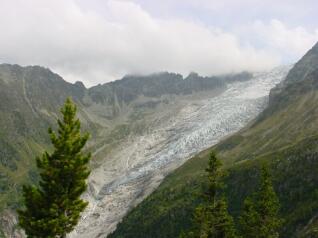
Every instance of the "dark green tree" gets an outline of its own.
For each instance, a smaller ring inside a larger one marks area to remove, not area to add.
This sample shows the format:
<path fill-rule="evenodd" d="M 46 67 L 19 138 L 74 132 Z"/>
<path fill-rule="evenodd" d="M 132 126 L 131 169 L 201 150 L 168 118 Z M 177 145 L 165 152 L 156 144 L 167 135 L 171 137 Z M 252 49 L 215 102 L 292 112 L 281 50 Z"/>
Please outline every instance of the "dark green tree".
<path fill-rule="evenodd" d="M 208 163 L 208 166 L 205 171 L 206 171 L 208 180 L 208 186 L 204 195 L 205 199 L 208 203 L 214 207 L 216 207 L 216 203 L 217 201 L 218 195 L 223 187 L 223 183 L 222 181 L 224 177 L 225 173 L 221 170 L 222 164 L 220 160 L 219 160 L 214 152 L 211 152 Z"/>
<path fill-rule="evenodd" d="M 18 211 L 20 225 L 25 231 L 28 237 L 37 238 L 55 238 L 66 237 L 66 234 L 72 231 L 80 218 L 80 214 L 88 204 L 79 197 L 87 189 L 86 180 L 90 174 L 88 166 L 90 158 L 90 154 L 83 154 L 82 150 L 89 138 L 89 134 L 82 135 L 80 129 L 80 122 L 76 117 L 76 107 L 70 99 L 67 99 L 61 110 L 64 119 L 57 121 L 58 125 L 58 131 L 57 135 L 52 129 L 49 129 L 49 134 L 55 150 L 51 153 L 45 152 L 41 157 L 36 159 L 38 169 L 40 170 L 40 179 L 39 186 L 24 186 L 23 189 L 24 202 L 25 208 Z"/>
<path fill-rule="evenodd" d="M 205 201 L 196 208 L 194 215 L 194 224 L 193 229 L 189 232 L 187 236 L 182 237 L 205 238 L 232 238 L 236 237 L 236 232 L 234 226 L 233 218 L 229 215 L 228 210 L 227 202 L 222 194 L 221 190 L 223 186 L 222 179 L 224 177 L 224 173 L 221 169 L 222 164 L 216 156 L 214 152 L 212 152 L 209 159 L 208 166 L 206 170 L 207 174 L 208 182 L 207 188 L 203 196 Z"/>
<path fill-rule="evenodd" d="M 258 237 L 257 222 L 258 224 L 258 214 L 257 214 L 254 202 L 251 197 L 247 197 L 244 202 L 243 207 L 241 214 L 239 218 L 239 222 L 241 227 L 241 231 L 242 237 L 247 238 L 253 238 Z"/>
<path fill-rule="evenodd" d="M 279 237 L 279 230 L 282 224 L 282 219 L 279 218 L 279 207 L 280 207 L 278 198 L 273 188 L 271 176 L 269 170 L 267 166 L 263 166 L 261 170 L 261 177 L 260 181 L 259 188 L 256 193 L 246 199 L 244 205 L 240 220 L 242 235 L 247 238 L 251 237 L 258 238 L 275 238 Z"/>

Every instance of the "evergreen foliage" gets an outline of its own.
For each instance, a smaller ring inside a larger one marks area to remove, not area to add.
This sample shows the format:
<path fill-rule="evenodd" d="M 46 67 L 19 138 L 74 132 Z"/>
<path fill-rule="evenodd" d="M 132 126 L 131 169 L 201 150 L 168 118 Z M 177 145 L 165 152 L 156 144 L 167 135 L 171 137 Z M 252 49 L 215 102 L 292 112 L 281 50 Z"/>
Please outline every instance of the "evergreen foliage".
<path fill-rule="evenodd" d="M 236 237 L 233 219 L 230 215 L 229 216 L 227 202 L 224 196 L 222 196 L 220 191 L 223 186 L 222 179 L 225 175 L 221 169 L 222 164 L 216 156 L 214 152 L 212 152 L 209 159 L 208 164 L 208 168 L 206 169 L 208 180 L 208 186 L 207 190 L 204 194 L 205 202 L 197 207 L 194 214 L 194 228 L 189 232 L 188 237 L 195 238 L 232 238 Z M 182 233 L 181 237 L 184 236 Z"/>
<path fill-rule="evenodd" d="M 205 197 L 207 201 L 213 205 L 214 208 L 216 205 L 216 200 L 219 193 L 223 186 L 222 179 L 224 177 L 224 173 L 221 169 L 222 164 L 220 160 L 217 158 L 215 153 L 211 151 L 210 157 L 208 162 L 208 166 L 205 170 L 207 174 L 208 182 L 208 186 L 206 194 L 205 192 Z"/>
<path fill-rule="evenodd" d="M 243 236 L 247 238 L 276 238 L 280 236 L 278 232 L 282 224 L 282 219 L 280 219 L 278 215 L 279 209 L 279 201 L 277 196 L 273 188 L 270 174 L 267 166 L 263 166 L 261 170 L 261 179 L 258 191 L 251 197 L 249 197 L 245 200 L 243 210 L 240 219 L 241 227 Z"/>
<path fill-rule="evenodd" d="M 24 186 L 23 191 L 25 210 L 18 210 L 19 218 L 19 224 L 25 231 L 28 237 L 37 238 L 53 238 L 66 237 L 66 234 L 72 231 L 80 218 L 80 213 L 84 210 L 88 203 L 80 199 L 80 195 L 85 191 L 87 186 L 85 181 L 89 174 L 88 163 L 90 159 L 90 154 L 83 154 L 82 150 L 89 138 L 89 134 L 82 135 L 80 129 L 81 125 L 79 120 L 76 117 L 76 107 L 70 99 L 67 99 L 61 110 L 63 116 L 63 120 L 58 120 L 58 131 L 57 135 L 52 129 L 49 129 L 49 134 L 55 150 L 51 153 L 45 152 L 41 157 L 36 160 L 38 169 L 40 170 L 40 182 L 38 187 L 32 186 Z"/>
<path fill-rule="evenodd" d="M 258 215 L 255 208 L 253 200 L 252 201 L 251 197 L 247 197 L 244 202 L 243 208 L 241 212 L 241 215 L 239 219 L 239 222 L 241 226 L 241 234 L 245 234 L 242 236 L 245 238 L 253 238 L 258 237 L 257 228 L 256 230 L 257 224 L 257 217 Z"/>

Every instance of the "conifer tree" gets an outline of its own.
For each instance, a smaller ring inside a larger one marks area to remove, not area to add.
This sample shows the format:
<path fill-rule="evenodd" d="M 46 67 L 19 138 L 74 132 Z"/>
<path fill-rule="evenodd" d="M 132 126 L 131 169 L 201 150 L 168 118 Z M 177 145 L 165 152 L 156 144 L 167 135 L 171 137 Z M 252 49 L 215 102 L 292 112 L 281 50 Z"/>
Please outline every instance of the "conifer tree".
<path fill-rule="evenodd" d="M 258 215 L 256 211 L 254 202 L 251 197 L 249 197 L 245 199 L 243 207 L 241 214 L 239 218 L 239 222 L 241 227 L 241 231 L 242 237 L 247 238 L 253 238 L 258 237 L 258 231 L 257 227 L 258 219 Z"/>
<path fill-rule="evenodd" d="M 216 218 L 216 222 L 212 225 L 216 227 L 216 233 L 209 237 L 226 238 L 232 238 L 236 237 L 236 231 L 234 226 L 234 222 L 232 217 L 228 212 L 228 207 L 226 198 L 223 196 L 217 203 L 214 216 Z"/>
<path fill-rule="evenodd" d="M 280 219 L 278 215 L 279 209 L 279 201 L 273 187 L 269 170 L 267 166 L 263 166 L 261 170 L 261 176 L 259 188 L 257 192 L 253 196 L 246 199 L 245 202 L 242 214 L 240 218 L 241 228 L 243 237 L 266 238 L 276 238 L 280 236 L 278 232 L 282 223 L 282 219 Z"/>
<path fill-rule="evenodd" d="M 222 163 L 217 159 L 216 154 L 212 152 L 210 156 L 207 169 L 206 169 L 208 181 L 208 186 L 206 191 L 204 195 L 205 202 L 197 207 L 195 211 L 194 218 L 194 228 L 189 232 L 187 237 L 200 238 L 232 238 L 236 237 L 233 219 L 228 212 L 228 208 L 226 199 L 222 195 L 221 190 L 223 186 L 222 179 L 224 177 L 224 173 L 221 170 Z"/>
<path fill-rule="evenodd" d="M 89 134 L 82 135 L 80 129 L 80 122 L 76 117 L 76 107 L 70 99 L 67 99 L 61 110 L 64 119 L 57 121 L 58 125 L 58 134 L 49 128 L 49 134 L 55 150 L 51 153 L 45 152 L 42 156 L 36 160 L 38 169 L 40 170 L 40 179 L 39 186 L 24 186 L 23 189 L 24 202 L 25 208 L 18 211 L 19 217 L 19 224 L 25 231 L 28 237 L 37 238 L 55 238 L 66 237 L 66 234 L 72 231 L 80 218 L 80 213 L 84 210 L 88 203 L 82 200 L 80 196 L 86 189 L 87 186 L 85 181 L 89 174 L 88 162 L 90 158 L 90 154 L 83 154 L 82 150 L 89 138 Z"/>
<path fill-rule="evenodd" d="M 221 169 L 222 164 L 220 160 L 217 158 L 215 153 L 211 152 L 208 163 L 208 166 L 205 171 L 206 171 L 208 180 L 208 186 L 207 190 L 204 195 L 205 196 L 205 200 L 207 200 L 210 205 L 216 206 L 216 200 L 221 189 L 222 189 L 223 185 L 222 179 L 223 179 L 225 174 L 224 173 Z"/>

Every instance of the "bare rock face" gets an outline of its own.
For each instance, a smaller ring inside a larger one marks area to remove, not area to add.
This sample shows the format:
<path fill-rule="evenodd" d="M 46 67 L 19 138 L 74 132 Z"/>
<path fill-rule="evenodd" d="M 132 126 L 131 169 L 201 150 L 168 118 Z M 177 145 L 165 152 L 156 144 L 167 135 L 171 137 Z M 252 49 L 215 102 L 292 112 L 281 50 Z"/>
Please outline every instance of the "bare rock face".
<path fill-rule="evenodd" d="M 271 90 L 269 99 L 270 105 L 279 104 L 283 100 L 289 99 L 287 93 L 290 93 L 292 96 L 292 92 L 289 92 L 293 86 L 298 87 L 303 87 L 307 85 L 308 78 L 313 77 L 313 74 L 317 74 L 318 68 L 318 42 L 316 45 L 303 56 L 291 69 L 287 75 L 285 80 Z"/>
<path fill-rule="evenodd" d="M 17 226 L 18 222 L 17 217 L 15 213 L 9 210 L 6 210 L 2 212 L 0 216 L 0 226 L 4 236 L 6 237 L 15 238 L 24 238 L 25 236 L 24 232 L 19 229 L 17 229 Z"/>

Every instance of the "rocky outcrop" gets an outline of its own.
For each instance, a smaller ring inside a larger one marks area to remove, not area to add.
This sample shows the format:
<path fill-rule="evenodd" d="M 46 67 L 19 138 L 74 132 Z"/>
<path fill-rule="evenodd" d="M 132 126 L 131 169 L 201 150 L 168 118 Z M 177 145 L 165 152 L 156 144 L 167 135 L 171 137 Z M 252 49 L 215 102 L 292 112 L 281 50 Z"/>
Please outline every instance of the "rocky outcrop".
<path fill-rule="evenodd" d="M 21 230 L 17 228 L 18 224 L 17 217 L 15 213 L 9 210 L 4 210 L 4 211 L 0 213 L 0 238 L 1 236 L 1 230 L 4 236 L 4 237 L 13 238 L 24 238 L 25 236 L 24 232 Z"/>
<path fill-rule="evenodd" d="M 290 71 L 283 82 L 271 90 L 269 100 L 269 106 L 277 107 L 282 97 L 285 101 L 289 99 L 286 96 L 286 91 L 291 90 L 291 88 L 300 87 L 305 87 L 307 83 L 304 81 L 310 78 L 312 79 L 315 73 L 318 69 L 318 42 L 314 47 L 305 54 L 294 66 Z M 290 85 L 298 85 L 294 87 Z"/>

